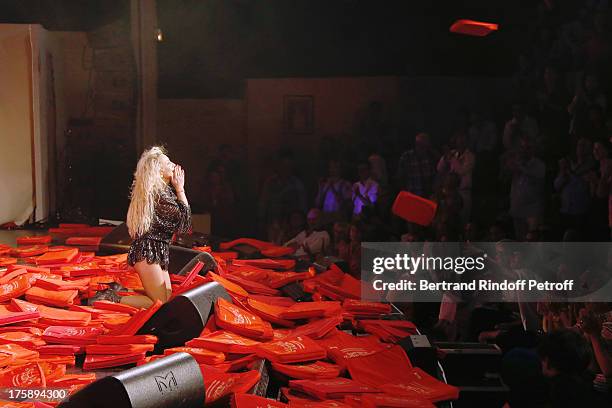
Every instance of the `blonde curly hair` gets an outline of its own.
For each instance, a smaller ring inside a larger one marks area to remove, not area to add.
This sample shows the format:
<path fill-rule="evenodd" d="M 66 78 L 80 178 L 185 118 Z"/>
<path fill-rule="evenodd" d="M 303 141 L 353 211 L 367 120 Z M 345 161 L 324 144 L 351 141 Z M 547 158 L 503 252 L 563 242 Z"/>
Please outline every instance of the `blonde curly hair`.
<path fill-rule="evenodd" d="M 160 194 L 167 184 L 162 175 L 162 168 L 163 158 L 167 156 L 164 148 L 159 146 L 153 146 L 143 152 L 137 164 L 131 191 L 131 200 L 127 215 L 127 225 L 129 233 L 132 238 L 136 238 L 141 236 L 148 232 L 153 222 L 154 216 L 155 204 Z"/>

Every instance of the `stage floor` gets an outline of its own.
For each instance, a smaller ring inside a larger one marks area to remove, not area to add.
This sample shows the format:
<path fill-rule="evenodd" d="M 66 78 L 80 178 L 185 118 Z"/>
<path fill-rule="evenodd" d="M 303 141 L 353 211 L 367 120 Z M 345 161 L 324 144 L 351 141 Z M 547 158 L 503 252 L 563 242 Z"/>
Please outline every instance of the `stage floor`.
<path fill-rule="evenodd" d="M 49 231 L 43 230 L 0 230 L 0 244 L 3 244 L 12 246 L 16 246 L 16 238 L 24 236 L 28 236 L 47 235 Z"/>

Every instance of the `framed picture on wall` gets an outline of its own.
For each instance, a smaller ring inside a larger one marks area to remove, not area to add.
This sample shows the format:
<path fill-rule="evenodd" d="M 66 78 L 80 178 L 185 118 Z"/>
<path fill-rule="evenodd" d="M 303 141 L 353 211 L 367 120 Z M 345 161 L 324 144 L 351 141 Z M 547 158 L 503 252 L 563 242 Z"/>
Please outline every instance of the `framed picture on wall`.
<path fill-rule="evenodd" d="M 314 100 L 313 96 L 305 95 L 285 95 L 283 102 L 283 123 L 285 132 L 289 134 L 310 134 L 314 132 Z"/>

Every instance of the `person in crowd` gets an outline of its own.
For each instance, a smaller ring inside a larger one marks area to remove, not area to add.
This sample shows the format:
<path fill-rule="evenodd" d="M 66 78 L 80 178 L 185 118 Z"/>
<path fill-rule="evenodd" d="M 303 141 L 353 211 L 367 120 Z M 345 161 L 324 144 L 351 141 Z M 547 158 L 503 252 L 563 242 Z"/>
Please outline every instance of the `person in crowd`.
<path fill-rule="evenodd" d="M 535 146 L 538 146 L 539 128 L 535 119 L 527 115 L 525 111 L 525 106 L 521 103 L 515 103 L 512 108 L 512 118 L 506 122 L 503 133 L 503 146 L 508 151 L 514 151 L 519 150 L 522 137 L 525 138 Z"/>
<path fill-rule="evenodd" d="M 561 152 L 567 151 L 565 148 L 568 142 L 566 137 L 569 120 L 567 109 L 569 98 L 566 88 L 561 81 L 561 76 L 557 67 L 549 63 L 544 70 L 541 87 L 536 91 L 536 115 L 544 142 L 544 148 L 546 151 Z"/>
<path fill-rule="evenodd" d="M 292 211 L 299 211 L 306 212 L 306 194 L 304 185 L 301 179 L 295 175 L 294 168 L 293 156 L 288 153 L 280 154 L 276 169 L 273 174 L 266 179 L 262 188 L 259 201 L 258 216 L 260 221 L 265 228 L 273 221 L 286 219 Z"/>
<path fill-rule="evenodd" d="M 460 215 L 463 222 L 469 222 L 472 202 L 472 174 L 475 162 L 475 155 L 467 148 L 467 141 L 465 133 L 460 131 L 455 136 L 453 140 L 453 148 L 441 157 L 437 165 L 437 171 L 439 175 L 444 176 L 450 173 L 456 174 L 459 179 L 458 192 L 461 196 L 462 205 Z"/>
<path fill-rule="evenodd" d="M 317 171 L 316 175 L 319 177 L 324 177 L 329 175 L 329 165 L 331 161 L 343 161 L 340 159 L 341 153 L 340 143 L 337 138 L 331 135 L 324 135 L 321 139 L 317 151 L 316 159 L 317 167 Z"/>
<path fill-rule="evenodd" d="M 359 180 L 353 184 L 352 190 L 353 216 L 357 217 L 361 215 L 364 207 L 373 207 L 377 202 L 379 190 L 379 184 L 371 178 L 370 163 L 366 161 L 359 164 L 357 168 Z"/>
<path fill-rule="evenodd" d="M 243 161 L 239 160 L 239 154 L 233 146 L 229 144 L 221 144 L 218 148 L 218 153 L 212 160 L 208 170 L 220 172 L 222 167 L 223 174 L 221 176 L 233 191 L 235 200 L 240 201 L 244 199 L 239 193 L 246 190 L 245 178 Z"/>
<path fill-rule="evenodd" d="M 368 161 L 370 164 L 371 171 L 371 175 L 372 179 L 378 183 L 380 187 L 385 188 L 388 184 L 388 180 L 387 167 L 386 160 L 383 158 L 378 149 L 375 146 L 369 149 Z"/>
<path fill-rule="evenodd" d="M 596 10 L 592 15 L 592 21 L 591 28 L 585 37 L 587 37 L 584 45 L 587 67 L 600 67 L 609 64 L 612 51 L 610 40 L 608 14 L 607 16 L 606 10 Z"/>
<path fill-rule="evenodd" d="M 223 175 L 226 174 L 223 170 L 226 166 L 219 164 L 216 169 L 209 172 L 206 185 L 203 189 L 203 201 L 205 211 L 210 212 L 211 218 L 211 231 L 216 235 L 223 237 L 231 237 L 235 235 L 236 228 L 235 223 L 236 219 L 235 198 L 234 191 Z"/>
<path fill-rule="evenodd" d="M 467 132 L 469 149 L 475 154 L 478 155 L 482 154 L 484 155 L 493 153 L 498 148 L 498 136 L 496 126 L 494 122 L 486 118 L 480 113 L 476 111 L 470 112 L 469 125 Z"/>
<path fill-rule="evenodd" d="M 584 74 L 582 81 L 579 82 L 574 96 L 567 108 L 568 113 L 571 115 L 570 129 L 569 130 L 570 134 L 576 134 L 580 135 L 585 127 L 588 117 L 589 108 L 593 105 L 598 105 L 604 113 L 607 108 L 607 100 L 606 96 L 601 88 L 599 77 L 595 72 L 589 72 Z"/>
<path fill-rule="evenodd" d="M 313 260 L 320 256 L 324 256 L 328 254 L 331 247 L 329 233 L 321 228 L 321 210 L 314 208 L 307 213 L 307 223 L 306 228 L 284 244 L 286 246 L 292 247 L 296 249 L 295 256 L 302 258 L 312 259 Z"/>
<path fill-rule="evenodd" d="M 462 196 L 459 192 L 460 178 L 456 173 L 447 173 L 444 177 L 439 187 L 433 197 L 433 199 L 438 205 L 433 223 L 433 227 L 437 230 L 438 226 L 444 226 L 444 228 L 448 228 L 452 227 L 453 232 L 461 229 L 461 214 L 463 207 L 463 200 Z"/>
<path fill-rule="evenodd" d="M 507 400 L 503 408 L 544 408 L 551 407 L 548 400 L 548 389 L 546 380 L 542 373 L 541 364 L 538 358 L 536 351 L 529 348 L 516 347 L 510 350 L 502 357 L 501 377 L 509 389 Z"/>
<path fill-rule="evenodd" d="M 356 278 L 359 279 L 361 275 L 361 244 L 364 227 L 363 223 L 356 221 L 351 224 L 349 230 L 349 239 L 348 244 L 344 244 L 338 247 L 338 254 L 349 266 L 349 273 Z"/>
<path fill-rule="evenodd" d="M 612 315 L 609 304 L 603 303 L 592 303 L 585 306 L 588 306 L 580 310 L 579 315 L 579 319 L 577 325 L 590 343 L 593 351 L 598 370 L 606 381 L 608 387 L 612 392 L 612 388 L 608 381 L 612 381 L 612 356 L 611 352 L 612 338 Z"/>
<path fill-rule="evenodd" d="M 534 67 L 536 72 L 542 69 L 546 63 L 546 62 L 550 60 L 555 48 L 555 31 L 550 27 L 542 26 L 537 28 L 536 36 L 532 44 L 532 55 L 534 62 Z"/>
<path fill-rule="evenodd" d="M 351 197 L 351 186 L 350 182 L 342 178 L 341 163 L 337 160 L 330 160 L 328 167 L 328 177 L 320 180 L 317 194 L 315 200 L 315 206 L 322 210 L 323 214 L 329 221 L 346 219 L 350 207 Z"/>
<path fill-rule="evenodd" d="M 273 220 L 268 227 L 268 241 L 269 241 L 277 245 L 282 245 L 290 239 L 294 237 L 304 230 L 306 225 L 306 218 L 304 213 L 299 210 L 295 210 L 290 213 L 288 217 L 284 219 Z"/>
<path fill-rule="evenodd" d="M 536 83 L 536 77 L 534 70 L 533 63 L 527 54 L 528 53 L 520 53 L 517 59 L 517 69 L 512 78 L 512 85 L 514 90 L 514 94 L 513 96 L 519 99 L 524 99 L 530 95 Z"/>
<path fill-rule="evenodd" d="M 512 174 L 510 197 L 510 214 L 513 219 L 514 224 L 515 236 L 518 240 L 523 240 L 528 231 L 537 229 L 544 210 L 544 194 L 545 166 L 542 160 L 535 156 L 534 146 L 530 138 L 525 137 L 521 139 L 519 152 L 510 158 L 507 166 Z"/>
<path fill-rule="evenodd" d="M 297 235 L 306 228 L 307 221 L 306 216 L 304 212 L 297 210 L 295 210 L 290 213 L 288 220 L 286 234 L 287 238 L 284 242 L 289 239 Z"/>
<path fill-rule="evenodd" d="M 468 222 L 463 226 L 462 240 L 468 243 L 478 242 L 481 241 L 482 236 L 479 227 L 476 223 L 472 222 Z"/>
<path fill-rule="evenodd" d="M 605 122 L 604 113 L 603 109 L 599 104 L 594 104 L 588 107 L 586 118 L 583 129 L 581 132 L 584 135 L 588 137 L 592 140 L 602 140 L 607 138 L 610 134 Z"/>
<path fill-rule="evenodd" d="M 587 371 L 590 361 L 590 352 L 587 341 L 580 333 L 569 329 L 562 329 L 546 334 L 541 340 L 537 348 L 542 368 L 542 373 L 547 380 L 549 388 L 548 398 L 550 406 L 557 407 L 595 406 L 591 384 L 587 379 Z"/>
<path fill-rule="evenodd" d="M 577 141 L 575 159 L 570 161 L 566 158 L 559 159 L 559 171 L 557 176 L 554 181 L 554 187 L 556 192 L 560 194 L 561 204 L 560 211 L 562 228 L 566 229 L 570 228 L 574 229 L 581 230 L 585 224 L 585 218 L 590 206 L 590 191 L 587 176 L 595 167 L 595 162 L 592 155 L 592 144 L 587 138 L 582 138 Z"/>
<path fill-rule="evenodd" d="M 418 133 L 415 138 L 414 148 L 407 151 L 402 154 L 399 160 L 397 175 L 397 179 L 401 190 L 404 190 L 423 197 L 429 197 L 433 190 L 433 186 L 436 164 L 439 159 L 439 155 L 433 147 L 431 143 L 430 136 L 426 133 Z"/>
<path fill-rule="evenodd" d="M 487 116 L 477 111 L 473 111 L 470 115 L 467 131 L 469 149 L 475 156 L 475 160 L 473 172 L 471 194 L 473 204 L 469 203 L 465 211 L 471 214 L 478 214 L 481 222 L 486 219 L 486 213 L 491 211 L 491 207 L 494 206 L 498 181 L 497 176 L 499 169 L 498 152 L 501 144 L 496 124 Z"/>
<path fill-rule="evenodd" d="M 402 234 L 400 238 L 400 242 L 410 243 L 415 242 L 417 242 L 418 238 L 413 232 L 407 232 L 403 234 Z"/>
<path fill-rule="evenodd" d="M 334 222 L 332 229 L 332 244 L 331 248 L 330 253 L 337 257 L 341 257 L 340 252 L 349 242 L 349 238 L 350 224 L 346 222 Z"/>
<path fill-rule="evenodd" d="M 287 223 L 281 219 L 273 219 L 268 223 L 266 231 L 266 237 L 267 241 L 276 245 L 282 245 L 289 238 L 286 238 Z"/>
<path fill-rule="evenodd" d="M 495 222 L 488 228 L 487 239 L 490 242 L 498 242 L 508 238 L 506 231 L 504 227 L 501 222 Z"/>
<path fill-rule="evenodd" d="M 588 227 L 592 239 L 601 240 L 606 240 L 610 238 L 610 226 L 612 226 L 612 204 L 611 191 L 610 187 L 612 182 L 612 160 L 609 156 L 610 149 L 607 141 L 600 141 L 594 142 L 593 149 L 593 155 L 597 163 L 596 168 L 587 174 L 587 180 L 590 186 L 592 204 L 589 213 Z"/>

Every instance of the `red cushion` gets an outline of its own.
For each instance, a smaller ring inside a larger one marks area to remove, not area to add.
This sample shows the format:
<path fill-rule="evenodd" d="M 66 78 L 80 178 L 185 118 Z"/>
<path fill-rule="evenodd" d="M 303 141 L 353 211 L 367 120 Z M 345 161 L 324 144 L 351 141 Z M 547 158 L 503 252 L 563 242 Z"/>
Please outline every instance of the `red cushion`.
<path fill-rule="evenodd" d="M 272 243 L 268 242 L 250 238 L 239 238 L 232 241 L 227 242 L 223 242 L 218 245 L 221 250 L 226 250 L 238 245 L 248 245 L 260 250 L 276 246 Z"/>
<path fill-rule="evenodd" d="M 258 301 L 254 299 L 247 299 L 247 308 L 268 322 L 276 324 L 285 327 L 294 327 L 296 324 L 292 321 L 283 319 L 279 316 L 287 309 L 285 307 L 268 304 Z"/>
<path fill-rule="evenodd" d="M 277 270 L 287 270 L 291 269 L 295 267 L 296 261 L 289 259 L 271 259 L 265 258 L 263 259 L 254 259 L 234 260 L 232 265 L 241 266 L 252 266 L 260 268 L 265 268 Z"/>
<path fill-rule="evenodd" d="M 83 327 L 61 326 L 49 326 L 44 332 L 42 337 L 47 343 L 56 344 L 71 345 L 82 346 L 90 344 L 96 344 L 98 336 L 103 335 L 106 330 L 94 327 Z"/>
<path fill-rule="evenodd" d="M 340 314 L 341 308 L 340 303 L 336 301 L 322 301 L 320 302 L 302 302 L 296 303 L 283 311 L 279 317 L 283 319 L 300 319 L 322 317 L 327 317 Z"/>
<path fill-rule="evenodd" d="M 456 21 L 451 25 L 450 30 L 451 32 L 473 36 L 483 37 L 486 36 L 492 32 L 498 30 L 498 24 L 493 23 L 489 23 L 477 21 L 466 19 L 461 19 Z"/>
<path fill-rule="evenodd" d="M 0 326 L 10 325 L 14 323 L 21 322 L 38 319 L 40 317 L 40 313 L 38 311 L 28 312 L 14 312 L 6 310 L 0 310 Z"/>
<path fill-rule="evenodd" d="M 396 215 L 408 221 L 424 226 L 430 225 L 435 215 L 437 207 L 437 203 L 406 191 L 401 191 L 397 196 L 392 207 L 392 212 Z"/>
<path fill-rule="evenodd" d="M 344 321 L 341 315 L 331 316 L 331 317 L 322 319 L 314 320 L 308 323 L 301 325 L 299 325 L 296 329 L 292 331 L 292 335 L 297 336 L 307 336 L 314 339 L 319 339 L 323 337 L 341 323 Z"/>
<path fill-rule="evenodd" d="M 41 305 L 38 305 L 17 299 L 11 299 L 11 309 L 24 312 L 29 311 L 40 311 L 40 323 L 55 325 L 80 326 L 87 326 L 91 320 L 91 314 L 82 312 L 72 311 Z"/>
<path fill-rule="evenodd" d="M 31 302 L 39 304 L 62 307 L 67 307 L 73 304 L 75 299 L 78 295 L 78 290 L 49 290 L 36 286 L 26 290 L 26 299 Z"/>
<path fill-rule="evenodd" d="M 284 403 L 255 395 L 247 394 L 235 394 L 232 399 L 231 404 L 231 408 L 285 408 L 289 406 Z"/>
<path fill-rule="evenodd" d="M 118 303 L 111 302 L 107 301 L 95 301 L 93 305 L 96 309 L 106 310 L 115 312 L 126 313 L 133 315 L 137 313 L 140 309 L 129 305 Z"/>
<path fill-rule="evenodd" d="M 459 389 L 455 387 L 442 382 L 426 373 L 419 368 L 414 367 L 405 371 L 402 379 L 395 379 L 393 382 L 379 386 L 380 390 L 388 394 L 404 396 L 414 396 L 414 390 L 419 388 L 419 396 L 432 402 L 457 399 L 459 395 Z"/>
<path fill-rule="evenodd" d="M 17 263 L 17 259 L 16 258 L 8 257 L 0 257 L 0 267 L 16 264 Z"/>
<path fill-rule="evenodd" d="M 346 362 L 351 378 L 363 384 L 373 387 L 377 387 L 389 383 L 405 381 L 409 383 L 406 373 L 412 366 L 402 347 L 398 346 L 380 351 L 376 353 L 347 359 Z"/>
<path fill-rule="evenodd" d="M 49 244 L 51 241 L 51 237 L 50 235 L 47 235 L 43 236 L 31 236 L 17 237 L 16 241 L 18 245 L 36 245 Z"/>
<path fill-rule="evenodd" d="M 94 247 L 99 245 L 102 239 L 102 237 L 71 237 L 66 239 L 65 243 L 67 244 L 65 245 L 84 246 L 94 246 Z"/>
<path fill-rule="evenodd" d="M 268 295 L 273 296 L 281 294 L 277 289 L 273 289 L 263 284 L 234 275 L 228 274 L 224 277 L 240 286 L 251 294 L 255 293 L 256 294 Z"/>
<path fill-rule="evenodd" d="M 186 345 L 190 347 L 195 347 L 228 353 L 241 354 L 251 353 L 254 351 L 254 347 L 260 344 L 260 342 L 226 331 L 216 331 L 212 333 L 202 335 L 187 342 Z"/>
<path fill-rule="evenodd" d="M 253 313 L 231 303 L 222 298 L 218 298 L 215 307 L 215 320 L 218 326 L 226 330 L 228 330 L 243 336 L 258 340 L 268 340 L 273 338 L 273 331 L 269 322 L 263 320 Z"/>
<path fill-rule="evenodd" d="M 8 283 L 19 276 L 28 273 L 27 269 L 23 268 L 18 268 L 20 269 L 16 269 L 10 270 L 0 278 L 0 285 L 4 285 L 4 284 Z"/>
<path fill-rule="evenodd" d="M 341 367 L 337 365 L 320 361 L 313 362 L 315 363 L 300 365 L 276 363 L 272 363 L 272 368 L 276 371 L 294 379 L 317 379 L 334 378 L 338 377 L 341 371 Z"/>
<path fill-rule="evenodd" d="M 36 265 L 53 264 L 59 264 L 68 263 L 75 259 L 79 253 L 78 249 L 74 248 L 74 249 L 59 251 L 48 252 L 41 256 L 36 259 Z"/>
<path fill-rule="evenodd" d="M 16 278 L 5 284 L 0 285 L 0 301 L 5 301 L 22 296 L 30 288 L 30 284 L 28 276 L 24 274 L 19 276 Z"/>
<path fill-rule="evenodd" d="M 49 345 L 45 345 L 35 349 L 40 353 L 41 356 L 46 355 L 73 356 L 77 353 L 83 352 L 83 348 L 81 346 L 65 344 L 53 344 Z"/>
<path fill-rule="evenodd" d="M 158 340 L 156 336 L 152 335 L 102 335 L 97 338 L 97 344 L 115 345 L 124 344 L 156 344 Z"/>
<path fill-rule="evenodd" d="M 177 353 L 184 352 L 189 354 L 200 364 L 205 364 L 214 365 L 219 364 L 225 361 L 225 353 L 219 352 L 203 349 L 205 348 L 187 347 L 173 347 L 175 348 L 164 349 L 164 355 L 169 355 Z"/>
<path fill-rule="evenodd" d="M 0 386 L 5 387 L 16 387 L 16 386 L 25 388 L 28 387 L 46 387 L 45 375 L 40 364 L 36 363 L 31 363 L 29 364 L 12 367 L 0 371 Z"/>
<path fill-rule="evenodd" d="M 156 300 L 156 301 L 152 306 L 147 309 L 142 309 L 133 315 L 130 320 L 115 333 L 111 334 L 135 335 L 140 329 L 153 315 L 162 306 L 162 302 L 160 300 Z M 97 306 L 96 303 L 95 301 L 94 305 Z"/>
<path fill-rule="evenodd" d="M 233 393 L 245 393 L 256 385 L 261 377 L 258 371 L 253 370 L 242 373 L 227 373 L 204 366 L 201 366 L 203 374 L 206 394 L 205 399 L 206 404 L 210 404 L 224 397 Z"/>
<path fill-rule="evenodd" d="M 313 340 L 305 336 L 298 336 L 280 340 L 268 342 L 257 346 L 257 352 L 258 356 L 268 359 L 272 362 L 285 363 L 293 363 L 318 360 L 326 358 L 327 352 Z"/>
<path fill-rule="evenodd" d="M 10 332 L 0 333 L 0 344 L 18 344 L 30 349 L 45 345 L 47 343 L 39 337 L 27 332 L 21 331 L 12 331 Z"/>
<path fill-rule="evenodd" d="M 86 353 L 89 355 L 118 355 L 140 353 L 145 353 L 149 351 L 153 351 L 155 345 L 151 344 L 126 344 L 116 345 L 94 344 L 90 344 L 85 347 Z"/>
<path fill-rule="evenodd" d="M 379 390 L 363 385 L 353 380 L 345 378 L 335 378 L 331 379 L 309 380 L 291 380 L 288 385 L 293 389 L 300 391 L 321 400 L 342 398 L 346 395 L 352 394 L 373 393 L 379 393 Z"/>
<path fill-rule="evenodd" d="M 83 370 L 93 370 L 102 368 L 115 367 L 135 363 L 140 360 L 144 359 L 146 353 L 141 353 L 128 354 L 116 355 L 87 355 L 87 356 L 83 364 Z"/>
<path fill-rule="evenodd" d="M 436 408 L 436 406 L 431 402 L 416 395 L 408 397 L 406 396 L 401 396 L 386 394 L 363 394 L 355 406 L 366 408 Z M 344 402 L 349 402 L 347 397 Z"/>
<path fill-rule="evenodd" d="M 31 246 L 27 246 L 16 248 L 11 250 L 11 255 L 18 258 L 23 258 L 41 255 L 47 253 L 49 249 L 49 247 L 45 245 L 35 245 Z"/>

